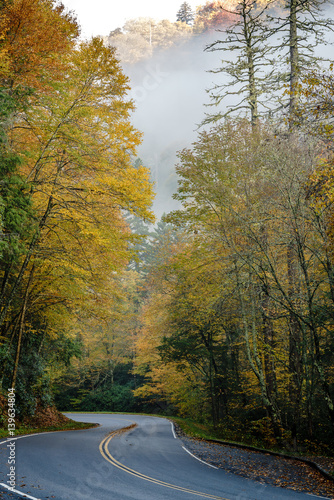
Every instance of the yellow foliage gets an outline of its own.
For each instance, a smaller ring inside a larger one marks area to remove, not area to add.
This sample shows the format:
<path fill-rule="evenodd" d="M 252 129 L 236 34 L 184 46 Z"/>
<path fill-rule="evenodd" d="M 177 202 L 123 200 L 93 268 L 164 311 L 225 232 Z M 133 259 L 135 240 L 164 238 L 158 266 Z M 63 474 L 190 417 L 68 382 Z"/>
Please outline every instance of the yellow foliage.
<path fill-rule="evenodd" d="M 123 293 L 118 277 L 122 274 L 131 256 L 129 245 L 132 237 L 123 215 L 128 211 L 153 222 L 154 216 L 150 208 L 153 196 L 153 191 L 148 170 L 143 167 L 135 168 L 132 163 L 142 136 L 132 125 L 129 117 L 134 104 L 125 97 L 129 86 L 112 49 L 105 46 L 100 38 L 82 42 L 75 47 L 73 42 L 77 32 L 77 24 L 50 0 L 15 0 L 6 2 L 4 7 L 10 19 L 6 34 L 4 47 L 9 53 L 12 84 L 35 88 L 29 94 L 27 105 L 15 118 L 10 138 L 13 149 L 23 159 L 19 171 L 28 183 L 39 231 L 33 236 L 28 254 L 22 256 L 29 264 L 27 273 L 33 264 L 35 268 L 33 286 L 34 310 L 43 311 L 52 336 L 58 331 L 83 332 L 78 318 L 95 318 L 91 330 L 99 321 L 110 324 L 120 312 L 118 304 Z M 25 32 L 32 45 L 21 42 Z M 28 64 L 18 66 L 25 57 Z M 44 36 L 49 38 L 43 47 Z"/>

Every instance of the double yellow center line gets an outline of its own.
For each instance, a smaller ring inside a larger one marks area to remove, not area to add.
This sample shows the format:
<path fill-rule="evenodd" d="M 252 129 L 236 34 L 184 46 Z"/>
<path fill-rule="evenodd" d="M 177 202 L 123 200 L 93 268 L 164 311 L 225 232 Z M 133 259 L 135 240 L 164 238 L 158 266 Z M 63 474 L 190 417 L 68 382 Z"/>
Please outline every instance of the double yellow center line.
<path fill-rule="evenodd" d="M 109 451 L 108 446 L 110 442 L 115 436 L 127 431 L 137 426 L 133 423 L 132 425 L 119 430 L 113 432 L 104 438 L 100 444 L 99 447 L 100 452 L 103 457 L 114 466 L 132 475 L 158 485 L 172 489 L 203 497 L 214 500 L 228 500 L 228 499 L 193 490 L 179 486 L 159 480 L 143 474 L 128 467 L 118 461 L 111 455 Z"/>

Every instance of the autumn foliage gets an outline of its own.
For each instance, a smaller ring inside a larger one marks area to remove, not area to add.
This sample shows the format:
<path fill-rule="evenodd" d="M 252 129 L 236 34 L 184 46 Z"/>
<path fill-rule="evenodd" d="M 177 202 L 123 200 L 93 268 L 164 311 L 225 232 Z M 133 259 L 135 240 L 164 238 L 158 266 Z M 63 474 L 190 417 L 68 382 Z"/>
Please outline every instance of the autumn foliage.
<path fill-rule="evenodd" d="M 0 311 L 2 372 L 1 377 L 4 387 L 17 385 L 20 389 L 19 404 L 23 412 L 34 412 L 34 398 L 48 393 L 43 385 L 46 367 L 70 358 L 77 353 L 81 337 L 85 337 L 85 329 L 102 322 L 106 325 L 112 316 L 111 303 L 118 300 L 122 293 L 118 275 L 122 273 L 130 258 L 129 246 L 132 236 L 124 217 L 126 211 L 148 220 L 154 219 L 149 209 L 153 194 L 147 170 L 139 165 L 133 166 L 136 149 L 142 138 L 129 122 L 133 104 L 125 98 L 129 87 L 112 48 L 106 48 L 100 38 L 78 43 L 79 28 L 73 16 L 60 5 L 48 0 L 7 0 L 0 5 L 3 23 L 1 49 L 5 57 L 1 75 L 1 233 L 1 306 Z"/>
<path fill-rule="evenodd" d="M 270 72 L 276 83 L 293 81 L 287 101 L 280 93 L 284 109 L 275 119 L 273 106 L 268 121 L 256 110 L 259 93 L 268 95 L 277 89 L 265 75 L 263 64 L 273 65 L 266 37 L 270 33 L 266 5 L 259 10 L 254 2 L 239 2 L 237 23 L 231 3 L 209 2 L 198 8 L 194 23 L 161 21 L 144 18 L 131 21 L 105 39 L 78 40 L 79 28 L 74 16 L 53 0 L 5 0 L 1 2 L 0 47 L 0 347 L 2 388 L 17 387 L 19 410 L 23 416 L 34 413 L 36 404 L 49 405 L 54 391 L 60 409 L 161 412 L 189 417 L 210 426 L 223 438 L 304 452 L 318 447 L 330 454 L 329 441 L 334 439 L 334 353 L 333 332 L 334 288 L 333 69 L 302 72 L 293 64 L 287 79 Z M 153 193 L 149 172 L 135 155 L 142 138 L 130 121 L 134 103 L 127 98 L 129 84 L 117 56 L 121 54 L 124 62 L 135 61 L 171 47 L 201 33 L 225 29 L 227 48 L 240 55 L 226 69 L 234 78 L 225 95 L 241 94 L 241 105 L 230 106 L 235 118 L 219 113 L 214 127 L 201 130 L 192 146 L 178 152 L 178 189 L 174 196 L 180 208 L 168 214 L 152 229 L 154 217 L 150 209 Z M 290 9 L 282 28 L 294 25 Z M 294 40 L 294 57 L 299 56 L 300 37 Z M 285 40 L 285 49 L 293 47 L 292 33 Z"/>
<path fill-rule="evenodd" d="M 207 32 L 222 29 L 230 24 L 235 21 L 235 16 L 232 12 L 235 10 L 236 4 L 232 2 L 216 1 L 212 2 L 208 1 L 203 5 L 198 7 L 196 16 L 195 21 L 195 30 Z"/>
<path fill-rule="evenodd" d="M 161 247 L 163 261 L 152 267 L 148 286 L 148 296 L 142 311 L 142 322 L 137 341 L 136 371 L 147 376 L 146 384 L 137 390 L 137 394 L 164 398 L 177 408 L 179 414 L 212 423 L 225 438 L 256 443 L 258 438 L 268 446 L 285 446 L 295 450 L 299 441 L 324 442 L 325 436 L 332 436 L 333 417 L 333 386 L 332 313 L 333 308 L 332 213 L 332 201 L 312 186 L 320 174 L 321 143 L 306 136 L 290 137 L 275 136 L 268 125 L 259 125 L 255 131 L 247 120 L 234 120 L 201 133 L 191 149 L 180 151 L 177 169 L 180 179 L 176 198 L 182 202 L 182 209 L 169 213 L 166 219 L 183 233 L 178 245 L 170 245 L 167 240 Z"/>

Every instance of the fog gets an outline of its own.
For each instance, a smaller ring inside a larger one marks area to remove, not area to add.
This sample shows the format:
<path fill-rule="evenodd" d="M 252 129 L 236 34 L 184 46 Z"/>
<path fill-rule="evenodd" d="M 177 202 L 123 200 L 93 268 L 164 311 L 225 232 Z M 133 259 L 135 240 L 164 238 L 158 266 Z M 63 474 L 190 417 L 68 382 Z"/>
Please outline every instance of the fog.
<path fill-rule="evenodd" d="M 227 76 L 223 73 L 215 74 L 209 71 L 221 66 L 221 60 L 233 56 L 221 51 L 208 52 L 204 50 L 207 45 L 218 39 L 222 39 L 223 33 L 214 32 L 209 35 L 200 35 L 192 37 L 189 41 L 180 46 L 156 52 L 151 58 L 131 65 L 124 65 L 124 71 L 130 78 L 131 91 L 130 96 L 136 102 L 136 110 L 133 115 L 132 122 L 144 135 L 142 144 L 138 150 L 138 155 L 146 166 L 150 168 L 156 192 L 153 208 L 158 218 L 178 207 L 178 202 L 171 197 L 177 190 L 177 177 L 175 172 L 176 152 L 190 146 L 196 140 L 199 126 L 207 113 L 217 112 L 216 108 L 205 106 L 210 103 L 210 98 L 206 90 L 213 88 L 215 84 L 227 83 Z M 323 46 L 316 49 L 316 55 L 332 58 L 333 46 Z M 236 103 L 227 98 L 221 107 L 222 112 L 228 106 Z M 334 39 L 333 32 L 329 38 Z"/>
<path fill-rule="evenodd" d="M 153 208 L 158 218 L 163 214 L 175 209 L 178 205 L 176 201 L 172 199 L 172 195 L 177 189 L 177 179 L 174 166 L 177 161 L 176 152 L 191 145 L 196 139 L 198 127 L 209 110 L 205 105 L 209 103 L 209 97 L 205 89 L 212 87 L 218 76 L 208 72 L 220 64 L 220 55 L 216 52 L 204 52 L 205 47 L 217 34 L 213 34 L 210 38 L 202 36 L 195 37 L 180 47 L 175 47 L 158 52 L 151 59 L 124 68 L 125 72 L 130 78 L 132 88 L 130 96 L 136 102 L 136 110 L 133 115 L 132 122 L 144 135 L 143 142 L 138 151 L 138 155 L 146 166 L 150 168 L 156 192 L 156 197 Z"/>

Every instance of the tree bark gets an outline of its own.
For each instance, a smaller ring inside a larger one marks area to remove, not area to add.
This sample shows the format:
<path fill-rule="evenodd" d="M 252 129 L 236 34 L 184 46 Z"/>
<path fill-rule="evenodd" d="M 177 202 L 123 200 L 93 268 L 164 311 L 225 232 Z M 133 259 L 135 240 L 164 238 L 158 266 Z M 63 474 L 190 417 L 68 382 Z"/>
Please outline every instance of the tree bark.
<path fill-rule="evenodd" d="M 297 14 L 298 0 L 290 0 L 289 27 L 289 34 L 290 56 L 290 96 L 289 109 L 290 117 L 294 116 L 297 108 L 298 94 L 299 70 L 299 59 L 298 46 L 297 23 Z"/>
<path fill-rule="evenodd" d="M 18 368 L 21 349 L 22 339 L 24 328 L 25 317 L 28 299 L 29 293 L 29 289 L 33 278 L 34 270 L 34 265 L 31 270 L 24 297 L 21 313 L 19 325 L 18 341 L 17 345 L 15 361 L 13 373 L 12 377 L 11 388 L 15 388 L 17 377 Z"/>

